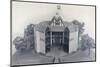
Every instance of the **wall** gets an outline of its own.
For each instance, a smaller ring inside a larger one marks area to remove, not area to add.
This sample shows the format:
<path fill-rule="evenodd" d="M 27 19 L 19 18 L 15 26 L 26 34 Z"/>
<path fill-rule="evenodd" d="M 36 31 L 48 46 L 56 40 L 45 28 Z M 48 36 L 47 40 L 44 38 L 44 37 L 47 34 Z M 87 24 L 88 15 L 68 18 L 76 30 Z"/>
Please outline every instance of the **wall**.
<path fill-rule="evenodd" d="M 36 32 L 36 49 L 37 53 L 44 53 L 45 55 L 45 34 L 41 32 L 37 31 Z"/>
<path fill-rule="evenodd" d="M 36 52 L 40 52 L 40 35 L 38 31 L 34 32 L 36 33 L 36 45 L 35 43 L 36 48 Z"/>
<path fill-rule="evenodd" d="M 41 53 L 44 53 L 45 55 L 45 33 L 40 32 L 40 41 Z"/>
<path fill-rule="evenodd" d="M 69 53 L 76 51 L 77 51 L 78 47 L 78 32 L 71 32 L 69 35 Z"/>

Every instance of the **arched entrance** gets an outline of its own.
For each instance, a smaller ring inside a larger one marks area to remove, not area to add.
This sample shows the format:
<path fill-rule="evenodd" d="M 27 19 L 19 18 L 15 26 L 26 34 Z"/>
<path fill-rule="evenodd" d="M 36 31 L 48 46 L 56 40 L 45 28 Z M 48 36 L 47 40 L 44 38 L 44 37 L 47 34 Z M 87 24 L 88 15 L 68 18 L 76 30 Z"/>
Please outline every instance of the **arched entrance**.
<path fill-rule="evenodd" d="M 63 41 L 63 32 L 52 32 L 52 48 L 60 50 L 62 49 Z"/>
<path fill-rule="evenodd" d="M 45 41 L 46 47 L 45 45 L 46 50 L 46 54 L 47 53 L 54 50 L 55 51 L 59 51 L 60 50 L 64 52 L 67 52 L 68 54 L 69 50 L 69 29 L 67 27 L 63 30 L 65 31 L 60 32 L 62 31 L 59 32 L 59 31 L 54 32 L 56 31 L 50 31 L 50 29 L 48 28 L 46 29 L 45 34 Z"/>

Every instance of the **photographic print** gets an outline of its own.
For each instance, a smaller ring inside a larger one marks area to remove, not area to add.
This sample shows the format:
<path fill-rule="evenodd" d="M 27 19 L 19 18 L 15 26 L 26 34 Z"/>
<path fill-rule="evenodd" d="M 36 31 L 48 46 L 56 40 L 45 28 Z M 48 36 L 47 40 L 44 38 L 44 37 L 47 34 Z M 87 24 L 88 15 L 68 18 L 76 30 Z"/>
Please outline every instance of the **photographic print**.
<path fill-rule="evenodd" d="M 68 63 L 72 63 L 77 62 L 77 63 L 82 62 L 89 62 L 96 61 L 96 20 L 96 6 L 94 5 L 87 5 L 75 4 L 57 3 L 42 2 L 26 1 L 20 1 L 14 0 L 16 1 L 11 1 L 11 66 L 20 66 L 31 65 L 50 64 Z"/>

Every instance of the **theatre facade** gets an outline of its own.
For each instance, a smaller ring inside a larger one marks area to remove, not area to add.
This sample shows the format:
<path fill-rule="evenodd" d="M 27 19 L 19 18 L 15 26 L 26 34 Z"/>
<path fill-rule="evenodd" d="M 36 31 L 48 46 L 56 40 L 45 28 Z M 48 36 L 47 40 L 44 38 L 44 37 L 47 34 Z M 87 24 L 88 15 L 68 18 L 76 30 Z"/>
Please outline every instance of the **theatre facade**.
<path fill-rule="evenodd" d="M 77 51 L 78 47 L 79 47 L 78 42 L 79 39 L 78 34 L 79 30 L 78 32 L 78 26 L 74 24 L 71 22 L 62 21 L 64 20 L 59 16 L 58 17 L 54 16 L 51 20 L 52 21 L 45 21 L 41 22 L 35 26 L 34 31 L 35 48 L 36 52 L 39 53 L 44 53 L 44 54 L 48 52 L 54 48 L 54 47 L 62 49 L 64 52 L 69 53 L 76 51 Z"/>
<path fill-rule="evenodd" d="M 57 48 L 59 51 L 59 49 L 67 53 L 69 53 L 77 51 L 77 50 L 79 47 L 79 41 L 78 43 L 79 39 L 79 36 L 78 31 L 79 33 L 78 25 L 74 24 L 71 22 L 64 21 L 62 17 L 61 17 L 59 12 L 61 9 L 61 8 L 59 5 L 57 8 L 58 12 L 57 10 L 55 17 L 54 15 L 50 21 L 46 21 L 40 22 L 41 23 L 35 25 L 34 30 L 34 34 L 35 50 L 37 53 L 41 53 L 45 54 L 51 51 L 53 47 L 54 48 Z"/>

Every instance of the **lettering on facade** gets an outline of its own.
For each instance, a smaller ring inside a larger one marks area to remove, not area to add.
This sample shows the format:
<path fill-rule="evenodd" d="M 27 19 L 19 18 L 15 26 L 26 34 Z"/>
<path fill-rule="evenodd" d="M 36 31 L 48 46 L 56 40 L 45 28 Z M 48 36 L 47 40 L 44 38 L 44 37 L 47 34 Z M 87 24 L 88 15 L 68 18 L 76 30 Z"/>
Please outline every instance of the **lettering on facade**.
<path fill-rule="evenodd" d="M 46 40 L 43 38 L 39 38 L 41 39 L 39 40 L 44 42 Z"/>
<path fill-rule="evenodd" d="M 74 38 L 71 38 L 70 41 L 74 40 Z"/>

